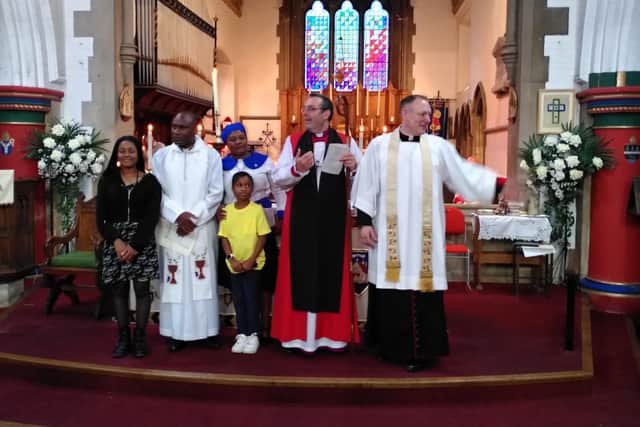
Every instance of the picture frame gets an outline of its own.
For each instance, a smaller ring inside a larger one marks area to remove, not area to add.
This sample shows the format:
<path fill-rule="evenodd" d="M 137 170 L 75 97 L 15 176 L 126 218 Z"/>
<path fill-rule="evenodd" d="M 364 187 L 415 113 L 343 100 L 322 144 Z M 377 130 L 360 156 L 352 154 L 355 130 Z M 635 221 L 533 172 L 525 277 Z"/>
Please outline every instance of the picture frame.
<path fill-rule="evenodd" d="M 574 90 L 540 89 L 538 93 L 537 126 L 537 133 L 544 134 L 558 133 L 562 132 L 562 124 L 574 121 L 575 107 L 576 98 Z"/>

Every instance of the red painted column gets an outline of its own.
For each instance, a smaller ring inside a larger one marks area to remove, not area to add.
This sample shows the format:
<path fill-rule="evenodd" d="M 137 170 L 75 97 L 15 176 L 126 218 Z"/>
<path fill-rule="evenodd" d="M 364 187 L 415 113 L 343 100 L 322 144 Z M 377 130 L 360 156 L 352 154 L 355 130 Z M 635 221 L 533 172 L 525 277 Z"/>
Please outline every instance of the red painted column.
<path fill-rule="evenodd" d="M 577 95 L 582 103 L 586 105 L 587 112 L 593 116 L 595 134 L 610 144 L 616 163 L 613 169 L 600 171 L 592 178 L 590 238 L 588 275 L 581 280 L 581 289 L 587 293 L 594 309 L 607 312 L 631 314 L 640 312 L 640 263 L 637 249 L 640 244 L 640 217 L 628 211 L 628 204 L 632 188 L 632 180 L 634 176 L 640 176 L 640 161 L 631 161 L 624 156 L 625 146 L 631 143 L 634 137 L 640 141 L 640 86 L 616 86 L 610 75 L 615 73 L 604 73 L 591 76 L 590 83 L 601 83 Z"/>
<path fill-rule="evenodd" d="M 52 101 L 60 101 L 63 96 L 62 92 L 45 89 L 13 86 L 0 86 L 0 139 L 4 146 L 11 146 L 10 153 L 5 150 L 0 153 L 0 169 L 14 170 L 15 186 L 14 184 L 15 199 L 13 205 L 1 207 L 12 226 L 23 230 L 8 230 L 7 244 L 11 246 L 11 252 L 1 258 L 10 260 L 0 266 L 0 279 L 12 280 L 25 274 L 36 265 L 44 262 L 44 247 L 47 237 L 46 199 L 44 182 L 38 176 L 36 162 L 25 157 L 29 145 L 35 132 L 44 130 L 45 116 L 50 111 Z M 32 212 L 33 218 L 22 218 L 23 212 Z M 24 234 L 30 233 L 33 241 L 25 241 Z M 32 255 L 19 253 L 24 249 Z"/>

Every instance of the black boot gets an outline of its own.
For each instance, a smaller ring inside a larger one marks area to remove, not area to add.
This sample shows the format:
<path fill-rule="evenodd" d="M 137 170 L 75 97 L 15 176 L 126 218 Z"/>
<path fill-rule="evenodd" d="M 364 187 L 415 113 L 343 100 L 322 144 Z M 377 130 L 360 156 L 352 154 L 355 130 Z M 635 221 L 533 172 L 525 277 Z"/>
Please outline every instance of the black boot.
<path fill-rule="evenodd" d="M 118 340 L 114 349 L 112 353 L 113 358 L 120 358 L 124 357 L 129 354 L 131 348 L 131 342 L 130 344 L 131 338 L 130 331 L 129 327 L 119 328 Z"/>
<path fill-rule="evenodd" d="M 136 358 L 141 358 L 147 356 L 148 350 L 146 339 L 146 334 L 144 329 L 138 328 L 136 327 L 134 334 L 134 344 L 133 342 L 134 350 L 134 354 Z"/>

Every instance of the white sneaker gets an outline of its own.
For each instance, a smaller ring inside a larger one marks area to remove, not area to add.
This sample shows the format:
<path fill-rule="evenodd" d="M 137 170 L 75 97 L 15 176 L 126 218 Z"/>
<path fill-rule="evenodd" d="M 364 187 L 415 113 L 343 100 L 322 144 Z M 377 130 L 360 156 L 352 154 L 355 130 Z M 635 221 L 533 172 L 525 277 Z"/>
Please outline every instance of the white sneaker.
<path fill-rule="evenodd" d="M 243 353 L 245 346 L 247 342 L 247 336 L 243 334 L 238 334 L 235 339 L 235 342 L 231 349 L 232 353 Z"/>
<path fill-rule="evenodd" d="M 259 339 L 257 335 L 257 333 L 254 333 L 247 337 L 246 342 L 244 346 L 243 353 L 248 354 L 254 354 L 258 351 L 259 345 Z"/>

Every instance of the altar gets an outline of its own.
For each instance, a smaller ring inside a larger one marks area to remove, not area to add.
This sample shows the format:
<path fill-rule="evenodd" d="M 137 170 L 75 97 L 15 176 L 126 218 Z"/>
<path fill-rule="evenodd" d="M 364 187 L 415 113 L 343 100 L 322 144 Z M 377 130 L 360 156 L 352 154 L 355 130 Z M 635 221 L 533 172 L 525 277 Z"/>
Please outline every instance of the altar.
<path fill-rule="evenodd" d="M 517 291 L 519 279 L 519 266 L 538 267 L 545 284 L 550 282 L 551 258 L 555 249 L 549 244 L 552 228 L 548 216 L 544 215 L 496 215 L 492 213 L 480 211 L 473 215 L 473 252 L 474 284 L 477 289 L 481 289 L 481 269 L 484 264 L 496 264 L 509 265 L 513 267 L 513 281 Z"/>

